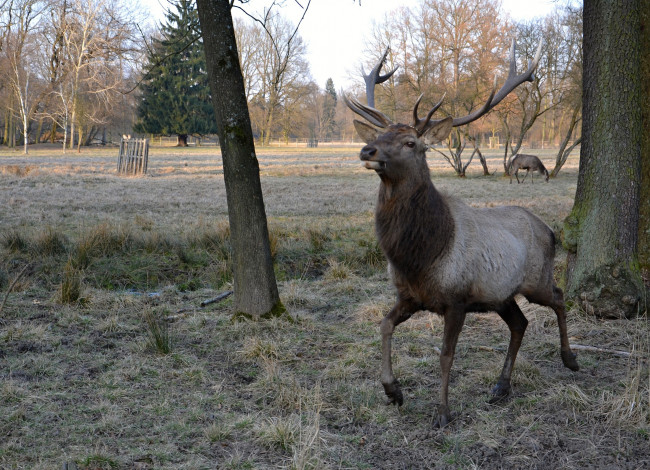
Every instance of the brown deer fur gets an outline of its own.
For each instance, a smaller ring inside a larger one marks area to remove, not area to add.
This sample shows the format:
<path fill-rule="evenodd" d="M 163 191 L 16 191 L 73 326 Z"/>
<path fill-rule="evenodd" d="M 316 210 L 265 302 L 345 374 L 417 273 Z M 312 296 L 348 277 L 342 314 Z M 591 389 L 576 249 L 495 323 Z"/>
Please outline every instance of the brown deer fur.
<path fill-rule="evenodd" d="M 510 164 L 510 183 L 512 183 L 512 175 L 514 174 L 519 185 L 520 182 L 518 176 L 519 169 L 526 169 L 526 174 L 521 182 L 524 182 L 529 172 L 531 173 L 531 184 L 533 184 L 533 172 L 537 171 L 545 177 L 545 181 L 548 182 L 549 178 L 549 174 L 544 165 L 538 157 L 533 155 L 517 154 Z"/>
<path fill-rule="evenodd" d="M 509 395 L 511 371 L 528 322 L 514 300 L 515 294 L 521 294 L 532 302 L 551 307 L 556 313 L 560 330 L 561 356 L 565 366 L 573 370 L 579 368 L 568 342 L 562 291 L 553 284 L 553 270 L 555 243 L 553 231 L 537 217 L 522 207 L 473 208 L 455 198 L 440 194 L 433 185 L 426 161 L 426 147 L 447 137 L 451 129 L 451 117 L 421 132 L 405 124 L 394 124 L 381 131 L 363 122 L 355 121 L 355 127 L 367 144 L 361 151 L 360 157 L 366 167 L 375 170 L 381 179 L 376 210 L 376 231 L 380 245 L 388 260 L 390 273 L 397 290 L 397 302 L 381 323 L 382 347 L 382 383 L 391 403 L 403 404 L 403 395 L 392 370 L 391 341 L 394 328 L 420 309 L 432 311 L 444 316 L 443 344 L 440 358 L 442 377 L 437 425 L 445 426 L 451 419 L 448 403 L 449 374 L 458 337 L 463 325 L 466 313 L 477 311 L 496 311 L 507 324 L 512 334 L 504 366 L 497 384 L 492 391 L 495 401 Z"/>

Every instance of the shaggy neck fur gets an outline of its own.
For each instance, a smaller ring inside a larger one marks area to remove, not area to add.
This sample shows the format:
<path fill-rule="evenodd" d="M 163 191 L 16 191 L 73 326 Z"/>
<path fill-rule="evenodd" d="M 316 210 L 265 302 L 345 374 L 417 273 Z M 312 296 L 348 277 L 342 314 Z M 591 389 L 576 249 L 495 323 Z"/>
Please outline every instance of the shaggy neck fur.
<path fill-rule="evenodd" d="M 376 230 L 380 245 L 391 264 L 410 282 L 423 279 L 421 275 L 450 247 L 453 241 L 454 229 L 453 219 L 447 203 L 430 181 L 428 170 L 425 177 L 416 182 L 406 182 L 394 185 L 382 179 L 376 211 Z"/>

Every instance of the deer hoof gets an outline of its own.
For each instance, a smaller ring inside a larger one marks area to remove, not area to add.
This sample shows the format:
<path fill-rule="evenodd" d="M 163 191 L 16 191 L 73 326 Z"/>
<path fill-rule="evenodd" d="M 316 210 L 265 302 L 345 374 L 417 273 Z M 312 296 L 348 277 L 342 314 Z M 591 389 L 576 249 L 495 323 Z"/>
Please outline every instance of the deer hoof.
<path fill-rule="evenodd" d="M 397 380 L 396 380 L 389 384 L 383 384 L 385 392 L 389 399 L 388 405 L 395 404 L 398 406 L 402 406 L 403 402 L 403 395 L 401 389 Z"/>
<path fill-rule="evenodd" d="M 441 405 L 440 406 L 438 411 L 438 415 L 434 423 L 434 427 L 443 429 L 445 427 L 452 421 L 452 417 L 450 412 L 447 406 Z"/>
<path fill-rule="evenodd" d="M 570 351 L 561 351 L 561 356 L 564 366 L 574 371 L 578 371 L 580 367 L 576 359 L 576 354 L 569 350 Z"/>
<path fill-rule="evenodd" d="M 511 393 L 511 386 L 509 382 L 503 382 L 499 381 L 493 388 L 491 392 L 492 397 L 489 401 L 490 404 L 495 404 L 500 402 L 506 399 Z"/>

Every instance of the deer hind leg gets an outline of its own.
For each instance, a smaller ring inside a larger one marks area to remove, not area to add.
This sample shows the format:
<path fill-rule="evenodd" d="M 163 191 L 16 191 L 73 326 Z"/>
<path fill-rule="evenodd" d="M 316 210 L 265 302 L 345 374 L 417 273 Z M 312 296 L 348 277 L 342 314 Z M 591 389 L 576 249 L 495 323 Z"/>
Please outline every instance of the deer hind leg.
<path fill-rule="evenodd" d="M 492 390 L 492 397 L 489 403 L 495 403 L 501 401 L 511 393 L 511 374 L 528 322 L 515 301 L 512 299 L 503 305 L 497 312 L 509 328 L 511 335 L 508 349 L 504 365 L 501 374 L 497 383 Z"/>
<path fill-rule="evenodd" d="M 440 397 L 441 403 L 438 410 L 438 415 L 434 425 L 441 428 L 447 425 L 451 420 L 451 415 L 448 404 L 448 389 L 450 372 L 453 362 L 455 350 L 458 338 L 464 323 L 466 314 L 464 310 L 452 309 L 447 309 L 444 315 L 444 322 L 443 343 L 440 356 L 441 376 L 441 382 Z"/>
<path fill-rule="evenodd" d="M 556 314 L 559 328 L 561 347 L 561 356 L 564 366 L 574 371 L 579 371 L 579 364 L 577 363 L 576 354 L 571 350 L 568 338 L 566 322 L 565 307 L 563 292 L 559 287 L 553 285 L 553 300 L 550 306 Z"/>
<path fill-rule="evenodd" d="M 391 345 L 393 332 L 396 326 L 410 318 L 418 309 L 411 301 L 399 300 L 388 314 L 383 319 L 381 323 L 380 330 L 382 341 L 382 363 L 381 382 L 389 399 L 389 404 L 396 404 L 400 407 L 403 403 L 403 395 L 399 383 L 395 378 L 392 370 Z"/>

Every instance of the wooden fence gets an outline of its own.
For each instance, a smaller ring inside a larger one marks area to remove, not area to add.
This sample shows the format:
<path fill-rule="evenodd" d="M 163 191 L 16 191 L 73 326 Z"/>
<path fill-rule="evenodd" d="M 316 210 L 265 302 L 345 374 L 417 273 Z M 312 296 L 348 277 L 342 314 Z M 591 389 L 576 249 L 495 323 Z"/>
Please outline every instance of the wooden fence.
<path fill-rule="evenodd" d="M 149 143 L 148 139 L 143 139 L 121 138 L 117 169 L 118 174 L 130 174 L 134 175 L 141 174 L 146 174 L 148 163 L 148 155 Z"/>

